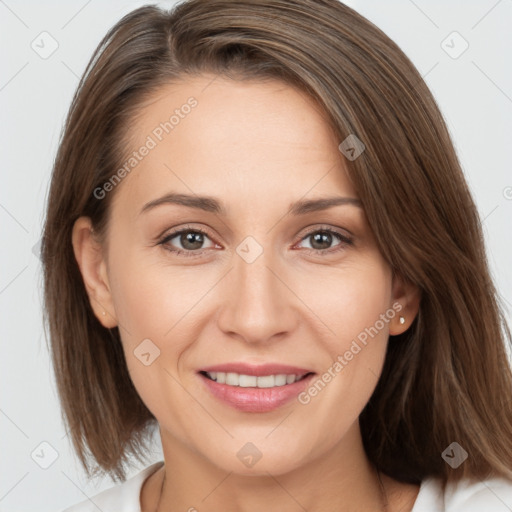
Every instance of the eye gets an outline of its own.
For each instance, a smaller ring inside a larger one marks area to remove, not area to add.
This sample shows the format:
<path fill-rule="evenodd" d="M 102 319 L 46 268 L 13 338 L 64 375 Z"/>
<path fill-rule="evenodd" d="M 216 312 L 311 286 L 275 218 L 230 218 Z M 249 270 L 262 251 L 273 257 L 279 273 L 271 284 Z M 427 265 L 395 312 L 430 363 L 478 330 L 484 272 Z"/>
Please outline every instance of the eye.
<path fill-rule="evenodd" d="M 353 240 L 340 232 L 330 228 L 316 228 L 316 229 L 306 234 L 301 240 L 311 240 L 308 251 L 322 256 L 331 254 L 345 249 L 347 245 L 353 245 Z M 336 238 L 341 242 L 339 243 L 332 248 L 331 245 Z"/>
<path fill-rule="evenodd" d="M 189 256 L 197 256 L 202 254 L 204 247 L 202 247 L 206 238 L 209 238 L 208 233 L 201 229 L 188 227 L 172 232 L 165 236 L 159 243 L 165 247 L 168 250 L 178 255 Z M 174 243 L 180 244 L 181 248 L 175 248 L 171 242 L 176 239 Z M 213 243 L 211 247 L 216 246 Z"/>
<path fill-rule="evenodd" d="M 199 228 L 185 227 L 167 234 L 159 243 L 167 250 L 179 256 L 193 257 L 202 255 L 205 249 L 216 247 L 213 241 L 209 247 L 204 247 L 205 240 L 210 238 L 207 232 Z M 327 227 L 322 227 L 308 232 L 301 238 L 301 242 L 305 240 L 311 240 L 310 248 L 306 247 L 306 251 L 321 256 L 326 256 L 344 249 L 349 245 L 353 245 L 353 240 L 342 233 Z M 330 245 L 337 239 L 340 242 L 333 247 Z M 175 247 L 178 243 L 180 247 Z"/>

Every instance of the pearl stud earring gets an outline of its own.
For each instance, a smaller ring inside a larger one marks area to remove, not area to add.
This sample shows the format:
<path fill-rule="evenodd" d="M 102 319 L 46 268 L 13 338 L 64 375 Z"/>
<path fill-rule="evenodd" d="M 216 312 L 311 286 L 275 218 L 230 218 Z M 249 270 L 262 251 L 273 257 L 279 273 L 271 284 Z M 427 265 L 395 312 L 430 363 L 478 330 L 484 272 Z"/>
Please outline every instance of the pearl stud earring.
<path fill-rule="evenodd" d="M 400 316 L 399 319 L 400 324 L 402 324 L 402 326 L 405 322 L 405 318 L 402 316 Z"/>

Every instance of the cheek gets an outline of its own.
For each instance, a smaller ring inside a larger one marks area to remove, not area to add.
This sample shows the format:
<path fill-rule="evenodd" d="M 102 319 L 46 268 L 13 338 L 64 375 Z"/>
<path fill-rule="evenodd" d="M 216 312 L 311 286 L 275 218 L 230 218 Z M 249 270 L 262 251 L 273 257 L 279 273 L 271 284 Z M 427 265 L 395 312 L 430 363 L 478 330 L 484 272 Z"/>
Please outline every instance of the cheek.
<path fill-rule="evenodd" d="M 109 277 L 114 304 L 127 364 L 135 384 L 145 385 L 146 379 L 151 378 L 156 389 L 163 389 L 154 379 L 167 380 L 171 378 L 162 370 L 158 376 L 147 377 L 150 373 L 141 362 L 141 354 L 149 354 L 146 359 L 155 360 L 150 369 L 165 368 L 175 376 L 184 355 L 193 344 L 201 324 L 198 318 L 206 301 L 201 302 L 210 281 L 214 283 L 217 277 L 200 273 L 197 267 L 181 268 L 166 265 L 152 255 L 148 257 L 144 250 L 134 249 L 111 255 Z M 120 247 L 130 247 L 127 243 Z"/>
<path fill-rule="evenodd" d="M 363 258 L 354 263 L 338 267 L 330 267 L 318 272 L 298 276 L 296 289 L 299 296 L 307 298 L 304 302 L 311 313 L 311 319 L 326 335 L 318 337 L 318 341 L 325 344 L 327 350 L 333 358 L 348 349 L 353 339 L 359 338 L 364 341 L 365 333 L 369 337 L 368 330 L 375 334 L 372 328 L 376 325 L 378 333 L 374 338 L 387 339 L 388 331 L 388 323 L 379 319 L 389 310 L 392 290 L 390 272 L 384 261 L 376 254 L 371 254 L 371 257 Z"/>
<path fill-rule="evenodd" d="M 133 343 L 145 338 L 163 339 L 180 317 L 186 313 L 185 309 L 187 285 L 179 277 L 179 272 L 171 272 L 160 264 L 156 263 L 146 256 L 142 250 L 128 250 L 124 252 L 112 255 L 109 274 L 116 315 L 125 339 L 130 339 Z"/>
<path fill-rule="evenodd" d="M 331 314 L 336 322 L 335 311 L 339 311 L 336 325 L 337 341 L 328 348 L 333 360 L 340 362 L 340 355 L 343 368 L 340 373 L 345 373 L 345 378 L 363 395 L 369 395 L 377 381 L 385 356 L 389 331 L 389 322 L 394 314 L 394 310 L 390 306 L 392 289 L 390 276 L 385 265 L 382 263 L 368 266 L 353 276 L 353 280 L 347 280 L 347 293 L 343 295 L 338 305 L 339 309 L 331 306 Z"/>
<path fill-rule="evenodd" d="M 132 381 L 140 397 L 152 413 L 160 420 L 164 416 L 172 422 L 173 430 L 181 431 L 180 421 L 185 421 L 186 414 L 166 417 L 163 411 L 167 411 L 170 403 L 179 410 L 187 411 L 187 395 L 183 393 L 183 389 L 177 382 L 177 366 L 191 339 L 184 334 L 183 330 L 190 329 L 186 314 L 190 307 L 183 293 L 187 288 L 185 282 L 176 282 L 171 276 L 178 275 L 145 259 L 136 251 L 112 255 L 109 275 L 113 299 L 128 370 Z"/>
<path fill-rule="evenodd" d="M 395 312 L 390 306 L 392 295 L 391 274 L 383 261 L 376 257 L 368 261 L 331 273 L 328 279 L 320 280 L 320 286 L 314 287 L 313 280 L 303 282 L 309 287 L 310 307 L 319 318 L 324 326 L 329 329 L 325 336 L 316 338 L 328 357 L 323 359 L 323 372 L 318 375 L 300 399 L 305 408 L 311 410 L 319 425 L 328 423 L 333 427 L 321 442 L 327 446 L 336 441 L 357 418 L 375 389 L 385 358 L 389 329 L 389 323 Z"/>

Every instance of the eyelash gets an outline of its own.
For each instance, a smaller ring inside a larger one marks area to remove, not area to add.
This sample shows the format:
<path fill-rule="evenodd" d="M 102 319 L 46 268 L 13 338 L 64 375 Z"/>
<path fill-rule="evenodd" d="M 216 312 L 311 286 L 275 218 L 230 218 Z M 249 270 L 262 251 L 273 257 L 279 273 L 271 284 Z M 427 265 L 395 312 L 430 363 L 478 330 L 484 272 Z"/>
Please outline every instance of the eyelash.
<path fill-rule="evenodd" d="M 317 228 L 305 234 L 300 240 L 301 241 L 317 233 L 328 233 L 337 236 L 341 243 L 334 248 L 322 250 L 316 249 L 306 249 L 307 253 L 323 256 L 327 256 L 342 250 L 344 249 L 346 245 L 353 245 L 353 240 L 331 228 L 323 227 L 321 228 Z M 191 250 L 187 251 L 180 249 L 170 249 L 164 245 L 177 236 L 188 232 L 199 233 L 208 237 L 211 238 L 207 232 L 199 228 L 192 228 L 188 227 L 170 233 L 163 238 L 158 244 L 164 246 L 164 248 L 178 256 L 191 257 L 200 257 L 206 249 L 195 251 Z"/>

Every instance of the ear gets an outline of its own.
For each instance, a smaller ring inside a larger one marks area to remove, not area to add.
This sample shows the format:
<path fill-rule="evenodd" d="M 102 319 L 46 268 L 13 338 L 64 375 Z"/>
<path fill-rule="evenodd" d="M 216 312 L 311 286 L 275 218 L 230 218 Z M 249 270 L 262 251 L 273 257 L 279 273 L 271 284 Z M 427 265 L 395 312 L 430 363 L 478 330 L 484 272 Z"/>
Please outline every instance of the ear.
<path fill-rule="evenodd" d="M 389 335 L 396 335 L 401 334 L 407 330 L 414 320 L 418 312 L 421 298 L 421 292 L 417 286 L 410 282 L 405 280 L 398 272 L 393 275 L 392 290 L 393 301 L 392 299 L 393 308 L 397 313 L 390 322 Z M 401 317 L 405 320 L 403 324 L 399 322 Z"/>
<path fill-rule="evenodd" d="M 107 328 L 114 328 L 117 324 L 117 319 L 115 313 L 107 272 L 107 266 L 103 252 L 103 247 L 95 237 L 92 228 L 92 224 L 90 218 L 86 217 L 80 217 L 74 224 L 72 232 L 72 243 L 74 252 L 94 314 L 103 326 Z"/>

